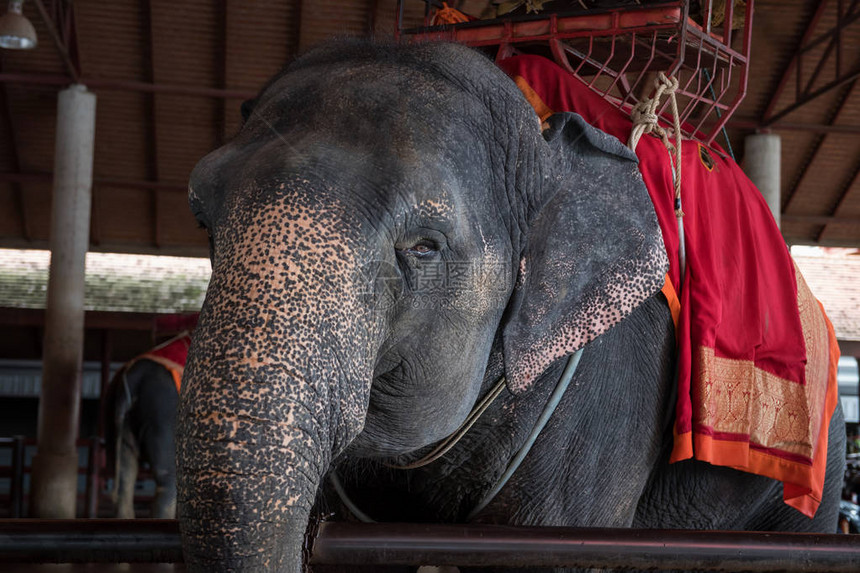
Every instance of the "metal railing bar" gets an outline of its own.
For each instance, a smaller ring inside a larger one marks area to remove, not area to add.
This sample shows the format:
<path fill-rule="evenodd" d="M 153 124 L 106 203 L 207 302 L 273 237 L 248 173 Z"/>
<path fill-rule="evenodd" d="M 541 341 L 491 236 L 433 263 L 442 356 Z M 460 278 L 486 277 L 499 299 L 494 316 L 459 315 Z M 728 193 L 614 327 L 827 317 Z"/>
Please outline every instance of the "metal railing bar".
<path fill-rule="evenodd" d="M 310 564 L 395 565 L 507 566 L 694 569 L 714 571 L 854 572 L 860 569 L 860 544 L 855 536 L 844 535 L 714 531 L 610 529 L 551 527 L 521 527 L 488 525 L 378 524 L 323 522 L 312 542 Z M 0 563 L 182 562 L 178 522 L 172 520 L 0 520 Z"/>

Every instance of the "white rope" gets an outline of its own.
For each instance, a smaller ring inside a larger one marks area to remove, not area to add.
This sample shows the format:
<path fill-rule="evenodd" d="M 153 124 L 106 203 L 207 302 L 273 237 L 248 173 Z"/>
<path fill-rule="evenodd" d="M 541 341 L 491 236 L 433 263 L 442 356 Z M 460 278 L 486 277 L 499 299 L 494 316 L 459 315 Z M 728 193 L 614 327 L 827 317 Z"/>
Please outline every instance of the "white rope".
<path fill-rule="evenodd" d="M 656 90 L 653 98 L 646 98 L 636 104 L 631 111 L 631 118 L 634 124 L 628 142 L 628 147 L 635 152 L 639 141 L 643 135 L 651 133 L 660 137 L 669 153 L 672 170 L 674 194 L 674 209 L 678 225 L 679 245 L 680 279 L 683 283 L 686 263 L 686 258 L 681 195 L 682 135 L 676 92 L 679 86 L 677 78 L 667 76 L 661 72 L 655 80 Z M 671 143 L 665 129 L 659 125 L 659 118 L 657 114 L 661 98 L 664 94 L 669 97 L 672 114 L 675 144 Z"/>
<path fill-rule="evenodd" d="M 392 468 L 404 470 L 414 469 L 428 465 L 446 454 L 452 448 L 456 445 L 459 441 L 477 421 L 492 403 L 502 392 L 505 386 L 505 378 L 501 377 L 496 384 L 486 396 L 475 406 L 470 414 L 457 430 L 421 459 L 409 464 L 403 465 L 397 465 L 387 464 Z"/>
<path fill-rule="evenodd" d="M 635 152 L 639 141 L 643 135 L 652 133 L 660 137 L 671 156 L 675 156 L 672 162 L 673 181 L 676 203 L 675 209 L 677 217 L 683 217 L 683 212 L 678 204 L 680 200 L 682 135 L 678 108 L 675 94 L 679 84 L 677 78 L 665 76 L 661 71 L 655 81 L 656 87 L 654 98 L 646 98 L 636 104 L 631 111 L 631 118 L 634 124 L 628 142 L 628 147 Z M 670 143 L 667 131 L 659 123 L 659 118 L 657 114 L 661 99 L 664 94 L 669 96 L 673 119 L 673 126 L 675 138 L 675 144 Z"/>
<path fill-rule="evenodd" d="M 471 520 L 490 503 L 501 490 L 520 466 L 558 406 L 576 372 L 585 348 L 581 348 L 568 358 L 565 368 L 553 392 L 550 396 L 541 414 L 532 429 L 526 441 L 511 460 L 503 473 L 492 487 L 470 513 L 467 517 L 467 522 Z"/>

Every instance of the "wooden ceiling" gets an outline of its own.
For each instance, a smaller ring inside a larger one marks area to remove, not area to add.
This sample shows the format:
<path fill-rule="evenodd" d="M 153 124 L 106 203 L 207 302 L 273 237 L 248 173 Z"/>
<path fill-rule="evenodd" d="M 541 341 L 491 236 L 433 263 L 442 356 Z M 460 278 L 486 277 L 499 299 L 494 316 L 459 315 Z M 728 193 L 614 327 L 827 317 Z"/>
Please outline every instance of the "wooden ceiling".
<path fill-rule="evenodd" d="M 228 139 L 239 127 L 239 105 L 295 55 L 333 36 L 357 35 L 393 36 L 397 0 L 186 0 L 180 3 L 161 0 L 75 0 L 26 0 L 23 10 L 40 35 L 37 50 L 18 52 L 0 49 L 0 247 L 46 248 L 48 237 L 57 91 L 76 79 L 98 95 L 91 240 L 93 250 L 206 256 L 206 239 L 190 217 L 185 198 L 187 176 L 199 158 Z M 860 71 L 860 0 L 756 0 L 755 7 L 752 66 L 747 96 L 730 123 L 729 135 L 738 159 L 743 155 L 743 136 L 760 128 L 782 135 L 782 216 L 784 237 L 791 243 L 860 247 L 860 87 L 855 88 Z M 407 16 L 416 19 L 423 11 L 423 2 L 406 0 Z M 450 3 L 473 11 L 490 0 Z"/>

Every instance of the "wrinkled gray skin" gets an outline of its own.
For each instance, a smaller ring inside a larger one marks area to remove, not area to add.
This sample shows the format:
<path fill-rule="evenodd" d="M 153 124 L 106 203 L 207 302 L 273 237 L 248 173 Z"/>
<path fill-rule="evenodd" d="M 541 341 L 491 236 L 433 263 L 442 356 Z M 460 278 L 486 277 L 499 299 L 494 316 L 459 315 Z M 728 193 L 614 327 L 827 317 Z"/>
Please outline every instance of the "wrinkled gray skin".
<path fill-rule="evenodd" d="M 190 207 L 212 237 L 213 274 L 184 377 L 178 426 L 179 509 L 186 563 L 191 571 L 301 571 L 301 544 L 311 513 L 335 511 L 340 519 L 350 516 L 330 494 L 326 473 L 336 467 L 356 504 L 377 520 L 463 522 L 525 439 L 559 377 L 567 355 L 589 340 L 579 369 L 554 416 L 509 484 L 473 521 L 514 524 L 832 531 L 835 527 L 842 451 L 841 414 L 833 416 L 831 462 L 824 502 L 813 521 L 782 504 L 780 484 L 770 480 L 689 461 L 669 466 L 673 329 L 664 298 L 657 293 L 667 266 L 653 211 L 631 155 L 617 140 L 590 129 L 571 113 L 552 117 L 543 134 L 530 107 L 510 80 L 481 55 L 453 44 L 390 47 L 351 42 L 312 51 L 264 89 L 237 138 L 200 161 L 191 178 Z M 451 453 L 427 467 L 407 472 L 383 464 L 413 461 L 459 426 L 479 398 L 505 373 L 509 387 Z M 448 289 L 434 301 L 423 296 L 433 270 L 442 268 Z M 474 265 L 466 279 L 453 273 L 457 262 Z"/>
<path fill-rule="evenodd" d="M 173 519 L 176 514 L 176 484 L 175 439 L 176 415 L 179 399 L 174 380 L 170 372 L 158 363 L 145 359 L 140 359 L 122 368 L 112 379 L 105 397 L 104 412 L 107 465 L 115 477 L 114 488 L 116 516 L 125 519 L 134 518 L 134 491 L 140 462 L 148 463 L 156 484 L 156 491 L 151 510 L 151 517 Z"/>

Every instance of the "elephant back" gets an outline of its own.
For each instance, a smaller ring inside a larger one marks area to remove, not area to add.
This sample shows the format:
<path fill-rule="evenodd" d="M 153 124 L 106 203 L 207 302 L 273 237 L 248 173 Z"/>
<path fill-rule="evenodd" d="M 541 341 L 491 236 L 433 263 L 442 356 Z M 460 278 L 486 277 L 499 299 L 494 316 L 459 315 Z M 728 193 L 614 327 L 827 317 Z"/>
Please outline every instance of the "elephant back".
<path fill-rule="evenodd" d="M 181 381 L 191 342 L 190 333 L 186 331 L 145 353 L 135 358 L 132 362 L 144 359 L 150 360 L 159 364 L 171 373 L 178 393 L 181 388 Z"/>

